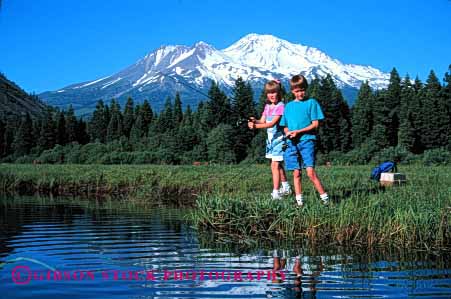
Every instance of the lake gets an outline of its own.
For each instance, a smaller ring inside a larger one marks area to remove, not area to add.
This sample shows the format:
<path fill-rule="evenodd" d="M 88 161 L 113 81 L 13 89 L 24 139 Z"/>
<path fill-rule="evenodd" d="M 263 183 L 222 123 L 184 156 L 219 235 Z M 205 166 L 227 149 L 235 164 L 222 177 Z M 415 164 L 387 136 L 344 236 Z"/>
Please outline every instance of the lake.
<path fill-rule="evenodd" d="M 0 290 L 2 298 L 223 298 L 451 298 L 451 259 L 448 251 L 422 252 L 406 249 L 375 249 L 371 251 L 337 247 L 311 248 L 303 244 L 290 243 L 242 246 L 233 242 L 223 244 L 203 233 L 199 235 L 184 218 L 185 210 L 149 207 L 127 203 L 98 202 L 26 197 L 5 197 L 0 199 Z"/>

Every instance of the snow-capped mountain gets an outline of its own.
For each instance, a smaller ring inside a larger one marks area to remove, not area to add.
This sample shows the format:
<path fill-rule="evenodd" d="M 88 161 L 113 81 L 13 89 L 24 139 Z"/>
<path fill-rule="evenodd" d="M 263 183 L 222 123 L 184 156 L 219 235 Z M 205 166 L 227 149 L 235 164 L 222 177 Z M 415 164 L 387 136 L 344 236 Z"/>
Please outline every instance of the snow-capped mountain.
<path fill-rule="evenodd" d="M 173 46 L 163 46 L 145 56 L 134 64 L 119 72 L 110 76 L 91 81 L 71 85 L 56 91 L 47 92 L 40 94 L 40 98 L 52 105 L 64 108 L 71 104 L 79 114 L 90 113 L 99 99 L 108 100 L 115 98 L 122 104 L 130 96 L 138 103 L 147 98 L 155 110 L 159 110 L 168 96 L 173 97 L 178 90 L 184 104 L 194 106 L 200 101 L 207 98 L 197 91 L 206 93 L 212 80 L 216 81 L 224 91 L 229 92 L 237 78 L 241 77 L 246 81 L 250 81 L 254 87 L 261 88 L 263 83 L 267 80 L 277 78 L 285 82 L 293 75 L 301 73 L 309 79 L 331 74 L 338 86 L 345 90 L 356 90 L 364 80 L 368 80 L 371 86 L 376 89 L 387 87 L 389 75 L 369 66 L 345 64 L 312 47 L 292 43 L 270 35 L 249 34 L 227 48 L 222 50 L 218 50 L 208 44 L 201 41 L 190 47 L 181 45 Z M 256 95 L 260 94 L 260 90 L 256 90 Z M 354 101 L 348 97 L 349 102 Z"/>

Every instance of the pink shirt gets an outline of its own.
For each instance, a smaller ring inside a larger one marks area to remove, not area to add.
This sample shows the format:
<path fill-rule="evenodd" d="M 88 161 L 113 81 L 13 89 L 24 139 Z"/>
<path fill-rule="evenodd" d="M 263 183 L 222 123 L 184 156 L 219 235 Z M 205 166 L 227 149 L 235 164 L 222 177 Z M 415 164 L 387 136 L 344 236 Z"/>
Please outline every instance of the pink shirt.
<path fill-rule="evenodd" d="M 265 116 L 266 120 L 268 120 L 268 116 L 271 120 L 273 116 L 283 115 L 284 109 L 284 103 L 282 102 L 280 102 L 274 106 L 269 104 L 266 104 L 263 112 L 263 116 Z"/>

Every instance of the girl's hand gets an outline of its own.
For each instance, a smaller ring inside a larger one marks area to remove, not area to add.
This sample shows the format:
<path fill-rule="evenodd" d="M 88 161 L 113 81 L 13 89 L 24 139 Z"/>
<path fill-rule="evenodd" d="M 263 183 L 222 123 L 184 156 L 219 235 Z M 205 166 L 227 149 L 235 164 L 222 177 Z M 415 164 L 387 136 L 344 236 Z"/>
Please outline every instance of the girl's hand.
<path fill-rule="evenodd" d="M 255 117 L 249 117 L 248 120 L 248 126 L 250 129 L 254 129 L 256 128 L 255 123 L 256 125 L 256 121 Z"/>

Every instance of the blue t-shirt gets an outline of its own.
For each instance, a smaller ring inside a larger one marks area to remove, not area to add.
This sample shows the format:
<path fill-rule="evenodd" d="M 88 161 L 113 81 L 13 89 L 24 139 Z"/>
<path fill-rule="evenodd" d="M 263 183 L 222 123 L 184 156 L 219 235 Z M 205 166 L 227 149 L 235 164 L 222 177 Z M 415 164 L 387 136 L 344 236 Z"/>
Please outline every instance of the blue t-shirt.
<path fill-rule="evenodd" d="M 280 122 L 280 126 L 287 127 L 290 131 L 297 130 L 304 128 L 308 126 L 315 120 L 320 120 L 324 119 L 324 115 L 318 102 L 314 98 L 310 98 L 306 100 L 294 100 L 288 103 L 285 107 L 284 113 L 282 117 Z M 316 139 L 316 136 L 313 134 L 302 134 L 300 140 Z"/>

